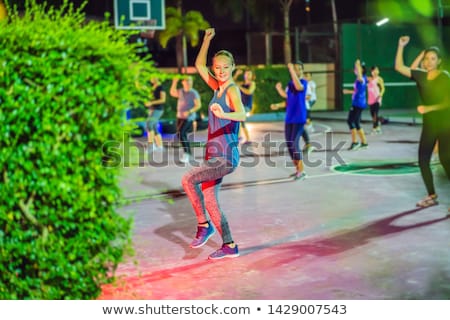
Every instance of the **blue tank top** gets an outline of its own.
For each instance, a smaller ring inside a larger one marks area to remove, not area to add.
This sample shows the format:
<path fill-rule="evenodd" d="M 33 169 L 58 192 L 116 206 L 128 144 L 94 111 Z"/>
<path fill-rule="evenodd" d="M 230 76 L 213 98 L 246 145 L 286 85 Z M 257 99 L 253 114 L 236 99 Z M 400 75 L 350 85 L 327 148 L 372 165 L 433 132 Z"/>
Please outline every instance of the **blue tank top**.
<path fill-rule="evenodd" d="M 363 81 L 361 82 L 357 80 L 355 81 L 354 86 L 354 92 L 352 98 L 352 105 L 355 107 L 361 108 L 363 109 L 367 107 L 366 96 L 367 82 L 368 84 L 367 78 L 364 74 L 363 76 Z"/>
<path fill-rule="evenodd" d="M 288 84 L 286 92 L 287 93 L 286 108 L 285 123 L 290 124 L 305 124 L 307 118 L 306 97 L 306 93 L 308 84 L 305 79 L 299 79 L 305 90 L 297 91 L 292 80 Z"/>
<path fill-rule="evenodd" d="M 224 91 L 220 97 L 218 95 L 219 91 L 215 89 L 214 95 L 209 104 L 208 113 L 208 139 L 206 146 L 205 159 L 207 160 L 213 158 L 223 158 L 227 160 L 233 168 L 237 167 L 239 163 L 238 136 L 240 122 L 226 119 L 221 119 L 215 116 L 213 112 L 210 110 L 210 106 L 214 103 L 218 103 L 223 109 L 225 113 L 232 111 L 226 102 L 226 93 L 229 87 L 236 84 L 230 84 Z"/>
<path fill-rule="evenodd" d="M 253 95 L 248 95 L 244 93 L 241 90 L 241 99 L 244 106 L 246 110 L 247 111 L 252 109 L 253 99 Z M 242 87 L 246 88 L 244 89 L 248 89 L 250 88 L 250 84 L 242 84 Z"/>

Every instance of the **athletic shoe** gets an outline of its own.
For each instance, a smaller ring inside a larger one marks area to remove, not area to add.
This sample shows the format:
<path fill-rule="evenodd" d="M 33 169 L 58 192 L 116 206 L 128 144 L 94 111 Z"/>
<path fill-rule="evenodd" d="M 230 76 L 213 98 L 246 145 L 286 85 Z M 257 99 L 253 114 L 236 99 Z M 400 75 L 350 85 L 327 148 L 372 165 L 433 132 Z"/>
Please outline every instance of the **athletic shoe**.
<path fill-rule="evenodd" d="M 191 248 L 198 248 L 204 245 L 208 240 L 215 232 L 215 230 L 211 223 L 209 221 L 208 226 L 209 227 L 198 226 L 197 231 L 196 237 L 193 240 L 190 245 Z"/>
<path fill-rule="evenodd" d="M 352 143 L 350 147 L 349 146 L 348 150 L 355 150 L 359 149 L 360 145 L 359 143 L 355 142 L 356 143 Z"/>
<path fill-rule="evenodd" d="M 309 125 L 305 125 L 304 128 L 304 129 L 308 131 L 308 133 L 314 133 L 315 131 L 315 130 L 312 124 L 307 124 Z"/>
<path fill-rule="evenodd" d="M 367 149 L 368 148 L 368 144 L 366 143 L 361 143 L 359 149 Z"/>
<path fill-rule="evenodd" d="M 186 153 L 185 152 L 181 158 L 180 157 L 180 162 L 185 163 L 189 163 L 190 159 L 190 155 Z"/>
<path fill-rule="evenodd" d="M 371 135 L 375 135 L 382 134 L 382 131 L 380 127 L 376 127 L 378 128 L 373 128 L 371 132 Z"/>
<path fill-rule="evenodd" d="M 303 148 L 303 153 L 309 154 L 315 150 L 316 149 L 315 147 L 310 145 L 311 144 L 306 144 L 304 150 Z"/>
<path fill-rule="evenodd" d="M 294 177 L 295 182 L 296 181 L 301 180 L 305 180 L 307 176 L 305 172 L 304 171 L 302 172 L 297 172 Z"/>
<path fill-rule="evenodd" d="M 148 142 L 146 148 L 147 148 L 147 152 L 151 153 L 152 152 L 156 149 L 156 145 L 155 147 L 154 143 L 152 143 Z"/>
<path fill-rule="evenodd" d="M 232 248 L 226 244 L 223 244 L 222 247 L 213 253 L 209 255 L 208 259 L 213 260 L 215 260 L 225 258 L 232 258 L 237 257 L 239 256 L 239 252 L 238 247 L 236 244 L 234 248 Z"/>

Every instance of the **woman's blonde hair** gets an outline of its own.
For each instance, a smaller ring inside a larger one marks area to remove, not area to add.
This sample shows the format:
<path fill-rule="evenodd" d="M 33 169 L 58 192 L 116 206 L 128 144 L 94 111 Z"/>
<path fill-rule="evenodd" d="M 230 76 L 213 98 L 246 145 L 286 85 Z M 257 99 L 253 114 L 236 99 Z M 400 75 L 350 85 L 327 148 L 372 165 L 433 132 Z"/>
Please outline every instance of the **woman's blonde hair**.
<path fill-rule="evenodd" d="M 221 50 L 217 52 L 216 52 L 214 56 L 213 55 L 213 59 L 219 56 L 225 56 L 229 58 L 233 66 L 234 65 L 235 65 L 234 57 L 233 56 L 229 51 L 225 50 Z"/>

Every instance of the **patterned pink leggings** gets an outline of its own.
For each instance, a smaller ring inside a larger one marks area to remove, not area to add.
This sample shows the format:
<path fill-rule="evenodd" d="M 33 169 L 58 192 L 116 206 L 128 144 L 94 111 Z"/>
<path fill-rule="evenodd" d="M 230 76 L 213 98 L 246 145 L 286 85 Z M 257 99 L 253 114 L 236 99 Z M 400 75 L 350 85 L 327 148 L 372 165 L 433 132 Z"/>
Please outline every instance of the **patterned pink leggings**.
<path fill-rule="evenodd" d="M 211 220 L 216 229 L 222 237 L 224 243 L 229 243 L 233 242 L 227 219 L 223 213 L 218 203 L 218 193 L 224 176 L 235 170 L 224 158 L 212 158 L 202 164 L 198 167 L 193 168 L 182 177 L 182 185 L 186 193 L 190 200 L 196 215 L 198 223 L 203 223 Z M 208 213 L 210 218 L 208 218 Z"/>

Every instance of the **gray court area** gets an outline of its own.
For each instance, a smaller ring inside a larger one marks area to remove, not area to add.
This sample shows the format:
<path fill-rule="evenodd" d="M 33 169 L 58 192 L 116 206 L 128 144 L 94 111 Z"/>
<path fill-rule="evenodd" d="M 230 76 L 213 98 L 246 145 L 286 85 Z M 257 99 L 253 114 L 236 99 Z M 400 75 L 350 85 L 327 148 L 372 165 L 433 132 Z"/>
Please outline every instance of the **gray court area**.
<path fill-rule="evenodd" d="M 240 249 L 241 257 L 216 261 L 207 261 L 207 256 L 221 246 L 221 240 L 217 233 L 200 249 L 192 249 L 188 246 L 196 232 L 196 220 L 191 206 L 181 187 L 181 177 L 190 167 L 178 161 L 180 149 L 172 145 L 163 152 L 155 153 L 153 163 L 132 160 L 132 167 L 124 169 L 121 184 L 126 202 L 120 208 L 121 214 L 134 219 L 133 238 L 135 253 L 118 266 L 118 283 L 105 287 L 101 299 L 378 299 L 450 299 L 450 185 L 438 161 L 433 162 L 435 182 L 440 202 L 438 206 L 418 210 L 415 205 L 426 193 L 417 165 L 417 150 L 421 125 L 399 117 L 383 127 L 383 135 L 368 135 L 369 149 L 348 152 L 350 137 L 343 113 L 314 115 L 313 145 L 318 149 L 305 157 L 307 180 L 293 181 L 289 176 L 294 170 L 284 146 L 283 121 L 247 123 L 254 143 L 241 150 L 241 166 L 224 180 L 219 202 L 229 221 L 233 236 Z M 190 139 L 201 142 L 206 140 L 206 131 L 196 132 Z M 195 148 L 195 160 L 201 161 L 203 151 L 200 146 Z M 355 169 L 336 171 L 335 166 L 347 167 L 356 163 Z M 363 126 L 370 134 L 371 124 L 364 121 Z M 169 143 L 173 137 L 164 137 Z"/>

